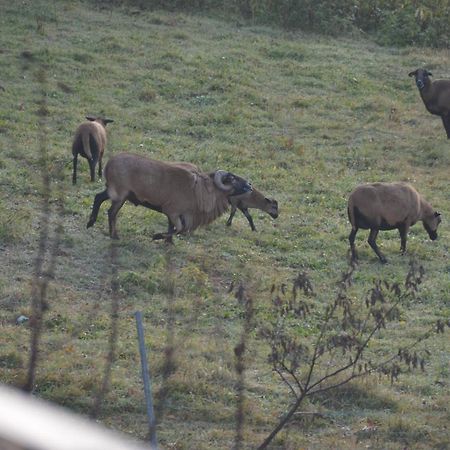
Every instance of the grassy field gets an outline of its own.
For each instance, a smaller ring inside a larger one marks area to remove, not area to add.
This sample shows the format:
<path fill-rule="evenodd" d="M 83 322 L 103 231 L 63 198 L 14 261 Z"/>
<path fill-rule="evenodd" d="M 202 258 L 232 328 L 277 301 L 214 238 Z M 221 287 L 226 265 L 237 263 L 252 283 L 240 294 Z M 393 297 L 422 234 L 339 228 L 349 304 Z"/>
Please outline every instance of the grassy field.
<path fill-rule="evenodd" d="M 166 229 L 165 216 L 126 204 L 118 217 L 119 335 L 110 388 L 100 415 L 101 423 L 143 439 L 147 431 L 133 312 L 143 310 L 155 393 L 166 396 L 157 435 L 164 449 L 227 449 L 233 446 L 235 432 L 236 378 L 233 348 L 239 341 L 243 326 L 242 311 L 229 288 L 242 282 L 255 304 L 258 321 L 269 316 L 271 284 L 289 283 L 300 272 L 307 272 L 314 286 L 318 305 L 334 296 L 338 279 L 347 266 L 349 226 L 345 207 L 349 192 L 360 182 L 409 180 L 444 216 L 437 241 L 431 243 L 420 224 L 411 230 L 407 249 L 425 268 L 425 279 L 415 302 L 403 306 L 403 320 L 377 337 L 377 345 L 394 349 L 418 335 L 438 318 L 450 319 L 449 198 L 450 147 L 440 119 L 427 113 L 407 72 L 424 65 L 438 78 L 450 77 L 449 50 L 381 48 L 360 36 L 337 39 L 251 26 L 234 20 L 225 22 L 201 16 L 94 7 L 90 2 L 34 0 L 17 3 L 0 0 L 0 190 L 0 252 L 3 269 L 0 274 L 0 382 L 15 385 L 23 384 L 28 361 L 30 326 L 14 324 L 17 315 L 31 316 L 31 284 L 40 230 L 42 179 L 39 165 L 42 134 L 37 113 L 44 87 L 48 109 L 44 132 L 52 183 L 52 226 L 59 220 L 55 212 L 57 195 L 64 199 L 61 245 L 49 289 L 35 393 L 86 415 L 91 411 L 104 369 L 111 326 L 110 240 L 107 234 L 106 204 L 94 228 L 85 230 L 94 194 L 104 189 L 102 180 L 90 184 L 86 160 L 79 163 L 78 186 L 71 185 L 71 138 L 86 114 L 102 113 L 115 120 L 109 125 L 106 158 L 124 149 L 159 159 L 193 162 L 205 170 L 227 169 L 247 178 L 260 190 L 279 201 L 280 217 L 275 221 L 263 213 L 253 212 L 257 231 L 252 233 L 244 216 L 237 214 L 231 229 L 225 226 L 226 216 L 189 236 L 176 238 L 174 247 L 150 240 L 153 233 Z M 388 379 L 372 376 L 303 405 L 302 411 L 320 412 L 320 416 L 300 416 L 274 440 L 273 449 L 449 449 L 449 342 L 448 334 L 429 341 L 426 372 L 404 373 L 392 387 Z M 245 449 L 260 444 L 290 402 L 288 391 L 267 364 L 268 348 L 255 330 L 251 332 L 246 360 Z M 382 266 L 366 242 L 365 231 L 356 237 L 360 258 L 351 292 L 356 301 L 363 300 L 374 278 L 404 282 L 410 258 L 400 255 L 398 232 L 381 232 L 378 243 L 390 262 Z M 173 349 L 173 371 L 164 370 L 168 347 Z M 43 85 L 37 81 L 42 65 L 47 77 Z M 364 433 L 367 423 L 376 423 L 376 430 Z"/>

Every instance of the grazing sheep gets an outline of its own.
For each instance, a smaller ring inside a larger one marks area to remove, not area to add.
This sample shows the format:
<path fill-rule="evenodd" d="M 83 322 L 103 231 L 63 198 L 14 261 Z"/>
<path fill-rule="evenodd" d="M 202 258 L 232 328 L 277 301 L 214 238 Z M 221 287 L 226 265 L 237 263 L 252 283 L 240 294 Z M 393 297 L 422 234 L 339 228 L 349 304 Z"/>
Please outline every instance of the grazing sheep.
<path fill-rule="evenodd" d="M 126 153 L 121 153 L 110 159 L 105 167 L 106 189 L 95 196 L 91 215 L 87 227 L 91 227 L 95 222 L 101 205 L 106 199 L 111 199 L 112 204 L 108 212 L 110 237 L 117 239 L 116 218 L 118 212 L 127 199 L 136 206 L 141 205 L 162 213 L 168 217 L 169 225 L 167 233 L 154 234 L 153 239 L 164 239 L 168 242 L 172 242 L 172 235 L 177 234 L 183 234 L 194 230 L 199 226 L 208 224 L 224 213 L 228 209 L 230 196 L 242 194 L 251 190 L 250 186 L 247 181 L 229 172 L 220 170 L 210 173 L 200 172 L 194 165 L 187 163 L 171 163 L 154 160 L 134 154 Z"/>
<path fill-rule="evenodd" d="M 232 196 L 228 199 L 232 207 L 230 216 L 227 222 L 227 226 L 231 226 L 233 218 L 238 208 L 243 213 L 248 221 L 253 232 L 256 231 L 252 218 L 248 211 L 248 208 L 255 208 L 267 212 L 272 218 L 276 219 L 278 216 L 278 204 L 276 200 L 267 198 L 260 192 L 253 187 L 253 190 L 244 194 Z"/>
<path fill-rule="evenodd" d="M 354 244 L 356 234 L 359 228 L 370 229 L 368 242 L 383 264 L 386 260 L 379 250 L 376 241 L 379 230 L 387 230 L 398 229 L 400 234 L 402 254 L 406 251 L 407 234 L 410 227 L 420 220 L 432 241 L 436 239 L 438 226 L 441 221 L 440 213 L 434 211 L 431 205 L 409 184 L 400 182 L 392 183 L 373 183 L 360 185 L 351 193 L 348 202 L 348 215 L 352 228 L 349 239 L 352 257 L 352 261 L 356 261 L 357 257 Z"/>
<path fill-rule="evenodd" d="M 95 181 L 95 165 L 99 162 L 98 175 L 101 179 L 102 169 L 102 159 L 106 144 L 106 124 L 113 122 L 113 120 L 101 117 L 91 116 L 86 116 L 86 119 L 90 122 L 84 122 L 77 128 L 72 145 L 73 163 L 73 175 L 72 180 L 73 184 L 76 184 L 77 176 L 77 162 L 78 154 L 88 159 L 90 170 L 91 181 Z"/>
<path fill-rule="evenodd" d="M 431 72 L 420 68 L 408 74 L 410 77 L 414 76 L 419 91 L 426 108 L 430 113 L 441 117 L 447 136 L 450 140 L 450 80 L 443 79 L 432 81 L 430 80 L 429 76 L 432 76 Z"/>

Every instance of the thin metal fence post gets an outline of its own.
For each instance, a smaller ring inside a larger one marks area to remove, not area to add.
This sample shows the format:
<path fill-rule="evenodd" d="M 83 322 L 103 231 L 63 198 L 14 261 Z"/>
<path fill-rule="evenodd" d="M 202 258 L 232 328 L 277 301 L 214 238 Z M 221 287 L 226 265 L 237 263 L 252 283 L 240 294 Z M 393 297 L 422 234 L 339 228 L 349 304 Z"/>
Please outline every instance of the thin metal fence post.
<path fill-rule="evenodd" d="M 154 414 L 153 403 L 151 391 L 151 384 L 148 366 L 147 355 L 145 346 L 144 333 L 142 322 L 142 315 L 140 311 L 136 311 L 135 314 L 137 329 L 141 362 L 142 374 L 146 404 L 150 435 L 150 442 L 153 449 L 157 450 L 156 426 L 156 422 Z"/>

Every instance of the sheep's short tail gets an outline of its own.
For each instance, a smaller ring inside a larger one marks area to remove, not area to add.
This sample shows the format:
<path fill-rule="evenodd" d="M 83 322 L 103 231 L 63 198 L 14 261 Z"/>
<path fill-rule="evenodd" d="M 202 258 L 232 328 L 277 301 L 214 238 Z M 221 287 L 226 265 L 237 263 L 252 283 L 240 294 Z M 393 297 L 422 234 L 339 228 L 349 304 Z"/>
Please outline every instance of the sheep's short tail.
<path fill-rule="evenodd" d="M 105 190 L 95 196 L 91 214 L 90 218 L 87 224 L 87 228 L 89 228 L 93 226 L 97 219 L 98 214 L 100 207 L 102 203 L 110 198 L 108 194 L 107 189 L 106 188 Z"/>

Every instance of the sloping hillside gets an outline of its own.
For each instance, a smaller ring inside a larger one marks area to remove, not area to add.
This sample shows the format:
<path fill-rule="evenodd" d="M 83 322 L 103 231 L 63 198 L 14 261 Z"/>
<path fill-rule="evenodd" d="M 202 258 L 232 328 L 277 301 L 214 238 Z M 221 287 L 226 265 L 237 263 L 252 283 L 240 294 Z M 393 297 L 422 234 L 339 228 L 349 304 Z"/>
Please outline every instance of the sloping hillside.
<path fill-rule="evenodd" d="M 443 215 L 438 241 L 431 242 L 420 224 L 410 231 L 407 257 L 399 254 L 400 240 L 396 231 L 380 233 L 379 243 L 390 264 L 381 265 L 368 245 L 365 231 L 357 236 L 360 259 L 351 291 L 352 300 L 363 302 L 374 278 L 404 283 L 411 255 L 424 267 L 425 275 L 416 300 L 402 305 L 402 321 L 377 336 L 377 347 L 396 348 L 417 337 L 437 319 L 448 320 L 450 311 L 449 220 L 450 216 L 449 181 L 450 147 L 440 120 L 426 112 L 409 72 L 424 65 L 438 78 L 450 77 L 450 57 L 447 50 L 381 48 L 361 37 L 335 39 L 220 21 L 201 16 L 118 8 L 97 8 L 87 1 L 0 2 L 0 189 L 0 251 L 3 269 L 0 274 L 0 382 L 21 386 L 26 376 L 30 343 L 30 323 L 14 324 L 20 314 L 30 317 L 33 273 L 45 224 L 42 219 L 42 150 L 49 152 L 44 167 L 50 173 L 50 234 L 46 261 L 50 261 L 55 232 L 62 225 L 54 273 L 48 289 L 35 386 L 36 394 L 89 415 L 107 363 L 111 326 L 111 298 L 118 300 L 117 340 L 109 390 L 99 413 L 101 422 L 144 439 L 147 431 L 133 312 L 143 310 L 159 417 L 158 436 L 164 449 L 225 449 L 234 446 L 237 392 L 234 350 L 244 327 L 242 309 L 229 288 L 242 282 L 254 302 L 258 322 L 271 318 L 271 284 L 290 283 L 299 272 L 307 272 L 315 289 L 315 303 L 322 305 L 336 294 L 338 281 L 347 264 L 349 226 L 345 207 L 349 192 L 360 182 L 409 180 Z M 280 203 L 279 219 L 251 210 L 258 231 L 252 232 L 244 216 L 237 214 L 231 227 L 225 227 L 226 216 L 188 236 L 177 238 L 173 247 L 152 241 L 152 234 L 167 228 L 164 215 L 126 204 L 119 213 L 118 224 L 121 240 L 111 250 L 105 204 L 93 229 L 85 230 L 94 195 L 104 189 L 102 180 L 90 184 L 86 159 L 80 162 L 77 186 L 71 184 L 71 142 L 74 131 L 86 114 L 104 114 L 115 120 L 108 128 L 107 158 L 120 151 L 131 151 L 157 159 L 193 162 L 205 170 L 228 169 L 252 181 L 253 185 Z M 448 449 L 449 333 L 420 347 L 427 355 L 426 371 L 407 372 L 391 387 L 389 378 L 371 376 L 331 395 L 306 403 L 302 411 L 321 413 L 298 415 L 290 428 L 277 437 L 273 448 L 309 448 Z M 289 389 L 281 383 L 267 362 L 268 349 L 255 326 L 249 331 L 246 359 L 244 448 L 256 448 L 291 402 Z M 377 424 L 366 434 L 366 424 Z"/>

